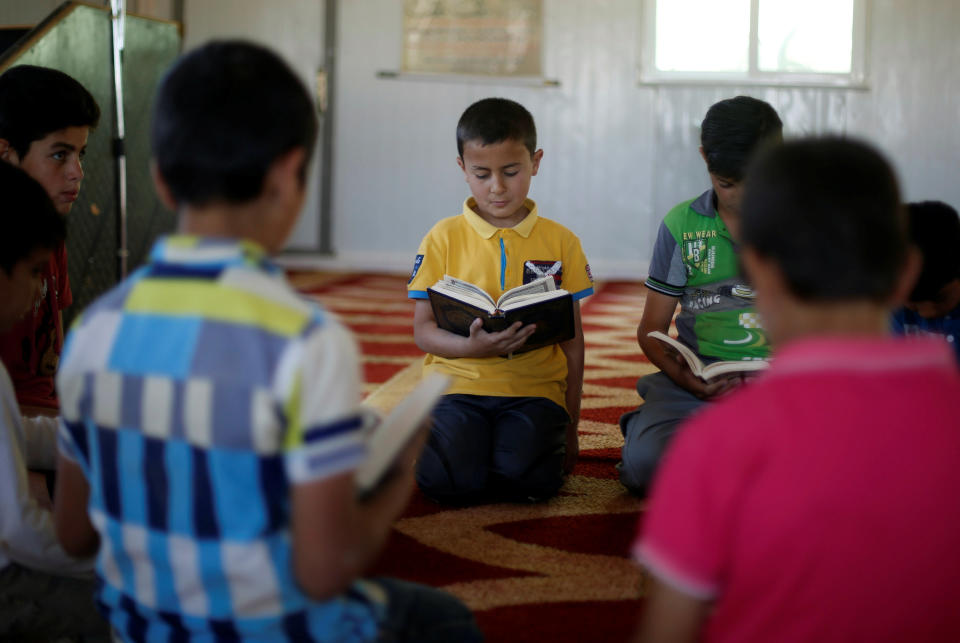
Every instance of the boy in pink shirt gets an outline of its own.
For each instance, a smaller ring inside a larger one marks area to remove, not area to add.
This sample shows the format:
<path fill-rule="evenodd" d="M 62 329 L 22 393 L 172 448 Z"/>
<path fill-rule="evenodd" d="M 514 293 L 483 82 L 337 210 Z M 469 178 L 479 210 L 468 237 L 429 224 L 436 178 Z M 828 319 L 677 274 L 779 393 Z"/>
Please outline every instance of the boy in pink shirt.
<path fill-rule="evenodd" d="M 655 577 L 638 638 L 644 641 L 960 641 L 960 556 L 955 555 L 960 529 L 956 492 L 960 485 L 960 433 L 957 422 L 960 377 L 948 346 L 930 339 L 906 341 L 889 338 L 889 310 L 908 293 L 918 269 L 918 258 L 907 249 L 905 220 L 894 175 L 885 161 L 868 146 L 848 141 L 830 139 L 789 143 L 758 158 L 748 174 L 742 212 L 742 259 L 757 294 L 757 306 L 776 350 L 770 371 L 757 381 L 696 417 L 681 433 L 654 484 L 650 507 L 633 552 Z"/>

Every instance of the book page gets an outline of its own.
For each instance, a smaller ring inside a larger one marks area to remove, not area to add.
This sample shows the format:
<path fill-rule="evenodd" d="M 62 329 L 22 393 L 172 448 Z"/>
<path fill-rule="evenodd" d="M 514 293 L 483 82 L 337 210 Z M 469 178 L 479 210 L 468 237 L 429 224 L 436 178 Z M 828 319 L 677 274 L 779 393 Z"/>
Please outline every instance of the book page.
<path fill-rule="evenodd" d="M 367 440 L 367 457 L 355 471 L 355 482 L 359 495 L 363 496 L 371 494 L 380 482 L 389 472 L 398 456 L 418 431 L 424 428 L 424 424 L 436 403 L 450 385 L 450 379 L 446 376 L 434 374 L 423 379 L 417 387 L 388 414 L 373 425 Z"/>
<path fill-rule="evenodd" d="M 451 294 L 456 293 L 470 293 L 477 297 L 481 298 L 490 305 L 482 307 L 495 308 L 496 303 L 488 293 L 474 284 L 445 274 L 443 280 L 436 282 L 435 287 L 442 285 L 450 289 Z"/>
<path fill-rule="evenodd" d="M 654 338 L 667 344 L 682 356 L 687 363 L 693 373 L 698 376 L 702 376 L 702 372 L 704 367 L 702 362 L 696 354 L 688 347 L 681 342 L 659 331 L 652 331 L 648 333 L 648 337 Z"/>
<path fill-rule="evenodd" d="M 691 349 L 677 340 L 659 331 L 650 331 L 648 336 L 659 340 L 667 344 L 683 356 L 693 373 L 705 381 L 720 375 L 735 373 L 744 373 L 760 371 L 765 369 L 769 366 L 769 362 L 765 360 L 729 360 L 716 362 L 705 365 Z"/>
<path fill-rule="evenodd" d="M 506 311 L 511 310 L 535 301 L 545 301 L 559 297 L 565 296 L 569 294 L 565 289 L 558 289 L 547 292 L 539 292 L 510 298 L 509 301 L 503 303 L 500 307 L 501 310 Z"/>
<path fill-rule="evenodd" d="M 507 302 L 512 300 L 517 297 L 525 297 L 552 291 L 556 290 L 556 282 L 552 276 L 547 276 L 541 278 L 511 289 L 507 291 L 499 298 L 495 304 L 497 308 L 502 309 Z"/>
<path fill-rule="evenodd" d="M 729 360 L 727 361 L 715 362 L 704 367 L 701 374 L 702 379 L 708 380 L 719 375 L 733 373 L 744 373 L 762 371 L 769 367 L 769 363 L 765 360 L 743 360 L 741 361 Z"/>
<path fill-rule="evenodd" d="M 492 313 L 496 310 L 496 304 L 490 295 L 478 287 L 469 283 L 446 275 L 444 279 L 435 283 L 432 289 Z"/>

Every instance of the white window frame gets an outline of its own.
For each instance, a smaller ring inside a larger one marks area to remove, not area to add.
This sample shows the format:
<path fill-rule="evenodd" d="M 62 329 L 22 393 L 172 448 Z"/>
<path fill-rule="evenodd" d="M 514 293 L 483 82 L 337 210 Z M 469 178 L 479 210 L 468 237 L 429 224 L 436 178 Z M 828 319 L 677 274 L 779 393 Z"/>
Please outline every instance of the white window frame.
<path fill-rule="evenodd" d="M 867 26 L 868 0 L 854 0 L 853 12 L 851 69 L 849 73 L 766 72 L 758 68 L 758 12 L 760 0 L 750 0 L 750 36 L 747 72 L 673 71 L 664 71 L 656 68 L 656 0 L 642 0 L 640 59 L 638 73 L 638 82 L 642 85 L 734 85 L 827 87 L 867 89 Z"/>

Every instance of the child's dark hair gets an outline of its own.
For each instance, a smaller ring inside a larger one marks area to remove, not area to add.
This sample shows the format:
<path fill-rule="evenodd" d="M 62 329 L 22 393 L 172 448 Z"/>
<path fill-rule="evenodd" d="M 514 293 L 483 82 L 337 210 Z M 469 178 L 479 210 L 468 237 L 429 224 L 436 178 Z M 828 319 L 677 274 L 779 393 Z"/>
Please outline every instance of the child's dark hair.
<path fill-rule="evenodd" d="M 737 97 L 720 101 L 711 106 L 701 124 L 701 143 L 709 172 L 717 176 L 734 181 L 741 180 L 751 156 L 761 144 L 768 142 L 779 142 L 782 138 L 782 122 L 774 108 L 764 101 L 746 96 Z"/>
<path fill-rule="evenodd" d="M 537 136 L 534 120 L 529 111 L 517 102 L 503 98 L 486 98 L 472 104 L 464 112 L 460 118 L 456 129 L 458 153 L 462 159 L 465 142 L 479 140 L 484 146 L 508 140 L 514 140 L 523 144 L 532 156 L 536 152 Z"/>
<path fill-rule="evenodd" d="M 864 143 L 836 138 L 825 138 L 790 142 L 763 150 L 751 164 L 747 175 L 741 211 L 741 237 L 743 244 L 777 263 L 793 296 L 809 301 L 868 300 L 882 303 L 893 293 L 905 260 L 907 246 L 905 212 L 900 203 L 898 185 L 891 167 L 879 153 Z"/>
<path fill-rule="evenodd" d="M 59 215 L 44 188 L 23 170 L 9 163 L 0 162 L 0 192 L 3 196 L 2 211 L 4 230 L 0 238 L 0 266 L 9 276 L 17 263 L 27 258 L 31 253 L 40 248 L 52 250 L 65 239 L 66 227 L 64 219 Z"/>
<path fill-rule="evenodd" d="M 72 77 L 58 70 L 30 65 L 20 65 L 9 69 L 0 76 L 0 138 L 6 139 L 21 159 L 26 156 L 32 143 L 45 137 L 51 133 L 69 127 L 97 127 L 101 111 L 91 93 Z"/>
<path fill-rule="evenodd" d="M 939 201 L 926 201 L 907 204 L 910 236 L 912 241 L 919 249 L 923 257 L 923 265 L 921 273 L 909 298 L 913 302 L 936 300 L 942 288 L 955 279 L 960 278 L 960 219 L 956 210 L 949 205 Z"/>
<path fill-rule="evenodd" d="M 307 155 L 302 172 L 302 179 L 316 140 L 317 124 L 314 107 L 304 86 L 287 64 L 271 51 L 256 44 L 240 41 L 215 41 L 184 55 L 166 75 L 160 86 L 154 108 L 151 141 L 157 168 L 178 204 L 204 205 L 215 200 L 240 204 L 260 195 L 269 166 L 282 155 L 296 148 L 304 148 Z"/>

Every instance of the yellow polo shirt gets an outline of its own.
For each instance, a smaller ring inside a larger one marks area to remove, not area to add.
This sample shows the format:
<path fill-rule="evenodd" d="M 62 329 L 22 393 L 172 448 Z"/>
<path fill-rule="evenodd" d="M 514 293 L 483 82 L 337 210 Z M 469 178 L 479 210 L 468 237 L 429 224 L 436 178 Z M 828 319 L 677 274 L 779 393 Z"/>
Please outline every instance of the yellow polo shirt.
<path fill-rule="evenodd" d="M 539 216 L 534 201 L 527 199 L 525 205 L 531 212 L 514 228 L 499 228 L 488 223 L 473 211 L 473 197 L 466 200 L 460 215 L 440 220 L 425 236 L 418 250 L 408 288 L 408 297 L 415 299 L 428 299 L 427 288 L 448 275 L 473 283 L 488 292 L 495 300 L 507 290 L 548 274 L 555 277 L 558 287 L 568 290 L 577 301 L 593 293 L 593 280 L 578 238 L 564 226 Z M 545 397 L 565 408 L 567 366 L 565 355 L 557 344 L 506 358 L 445 358 L 428 354 L 424 363 L 425 373 L 436 372 L 452 376 L 453 384 L 447 393 L 520 397 Z"/>

